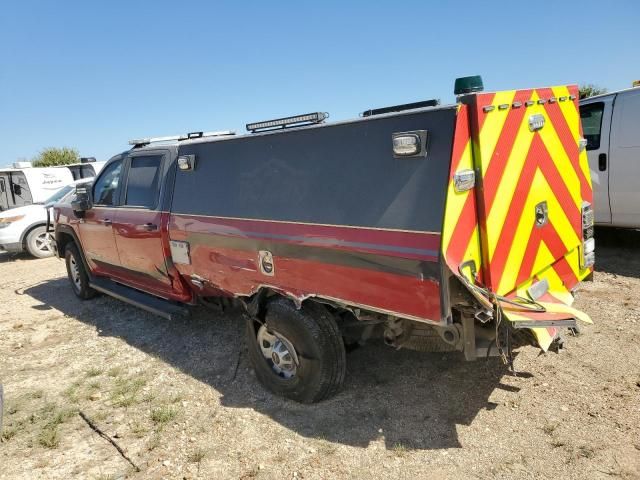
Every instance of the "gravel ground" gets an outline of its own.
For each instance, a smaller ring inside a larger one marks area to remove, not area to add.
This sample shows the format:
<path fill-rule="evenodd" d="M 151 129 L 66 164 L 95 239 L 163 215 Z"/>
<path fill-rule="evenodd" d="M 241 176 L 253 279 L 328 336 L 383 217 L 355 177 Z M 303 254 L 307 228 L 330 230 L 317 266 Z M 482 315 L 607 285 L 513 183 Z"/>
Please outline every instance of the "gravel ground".
<path fill-rule="evenodd" d="M 247 362 L 240 316 L 197 310 L 191 319 L 172 323 L 104 296 L 85 302 L 77 301 L 67 283 L 63 262 L 55 259 L 36 260 L 21 256 L 0 256 L 0 374 L 5 390 L 4 425 L 0 447 L 0 478 L 12 478 L 180 478 L 319 478 L 640 478 L 640 235 L 635 232 L 598 232 L 598 271 L 593 282 L 581 286 L 576 305 L 590 314 L 595 325 L 584 327 L 582 335 L 568 338 L 564 352 L 542 355 L 530 347 L 519 351 L 515 362 L 518 375 L 511 375 L 497 359 L 467 363 L 457 354 L 429 354 L 393 350 L 376 343 L 349 353 L 345 389 L 331 400 L 309 407 L 269 395 L 257 382 Z M 106 439 L 90 428 L 80 411 L 106 435 Z M 130 464 L 107 439 L 120 445 Z"/>

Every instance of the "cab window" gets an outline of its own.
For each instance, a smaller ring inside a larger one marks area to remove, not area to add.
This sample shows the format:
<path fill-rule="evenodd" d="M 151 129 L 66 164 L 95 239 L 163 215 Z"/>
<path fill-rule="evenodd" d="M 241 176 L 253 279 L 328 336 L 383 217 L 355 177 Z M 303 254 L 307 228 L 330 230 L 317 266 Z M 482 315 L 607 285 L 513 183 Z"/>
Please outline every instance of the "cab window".
<path fill-rule="evenodd" d="M 159 194 L 160 167 L 162 162 L 162 155 L 156 155 L 154 156 L 139 156 L 131 158 L 127 178 L 127 182 L 125 200 L 125 205 L 152 209 L 156 207 Z"/>
<path fill-rule="evenodd" d="M 604 106 L 604 102 L 599 102 L 580 106 L 580 116 L 582 124 L 584 137 L 587 141 L 586 150 L 595 150 L 600 149 L 601 129 Z"/>
<path fill-rule="evenodd" d="M 118 160 L 106 167 L 101 175 L 96 181 L 94 188 L 94 202 L 96 205 L 111 206 L 115 204 L 116 200 L 116 194 L 118 187 L 122 165 L 122 161 Z"/>

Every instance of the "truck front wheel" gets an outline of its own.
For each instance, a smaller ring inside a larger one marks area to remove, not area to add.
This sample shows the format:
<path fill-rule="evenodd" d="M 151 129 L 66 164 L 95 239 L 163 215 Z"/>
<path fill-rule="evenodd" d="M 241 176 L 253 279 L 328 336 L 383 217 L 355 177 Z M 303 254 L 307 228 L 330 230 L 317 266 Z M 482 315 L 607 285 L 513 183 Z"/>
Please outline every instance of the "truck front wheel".
<path fill-rule="evenodd" d="M 340 388 L 344 380 L 346 369 L 346 361 L 344 345 L 341 334 L 332 315 L 321 305 L 312 303 L 305 304 L 299 311 L 293 303 L 283 298 L 268 303 L 264 324 L 252 318 L 247 320 L 247 339 L 249 356 L 257 377 L 262 384 L 274 393 L 304 403 L 318 402 L 335 394 Z"/>
<path fill-rule="evenodd" d="M 68 276 L 74 292 L 78 297 L 84 300 L 89 299 L 95 296 L 96 292 L 89 284 L 89 278 L 78 249 L 74 243 L 69 243 L 65 250 L 65 260 Z"/>

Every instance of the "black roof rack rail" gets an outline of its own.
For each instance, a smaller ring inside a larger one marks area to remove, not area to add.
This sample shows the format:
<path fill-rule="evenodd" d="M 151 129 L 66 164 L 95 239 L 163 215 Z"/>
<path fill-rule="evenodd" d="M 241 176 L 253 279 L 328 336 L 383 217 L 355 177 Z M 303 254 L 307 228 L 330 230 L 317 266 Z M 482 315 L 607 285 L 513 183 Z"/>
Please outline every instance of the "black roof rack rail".
<path fill-rule="evenodd" d="M 361 113 L 361 117 L 366 117 L 388 113 L 397 112 L 413 109 L 438 106 L 440 103 L 440 99 L 430 99 L 430 100 L 398 105 L 367 110 Z"/>

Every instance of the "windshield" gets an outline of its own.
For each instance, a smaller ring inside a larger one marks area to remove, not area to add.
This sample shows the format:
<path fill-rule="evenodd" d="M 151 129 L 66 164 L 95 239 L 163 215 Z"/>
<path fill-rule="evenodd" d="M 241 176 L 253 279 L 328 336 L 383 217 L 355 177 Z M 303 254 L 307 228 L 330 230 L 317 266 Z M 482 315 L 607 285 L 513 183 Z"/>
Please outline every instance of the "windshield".
<path fill-rule="evenodd" d="M 72 185 L 67 185 L 48 198 L 49 199 L 45 200 L 44 204 L 56 203 L 57 202 L 69 193 L 76 188 Z"/>

